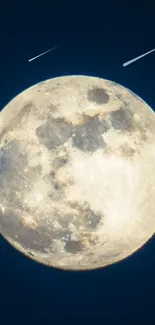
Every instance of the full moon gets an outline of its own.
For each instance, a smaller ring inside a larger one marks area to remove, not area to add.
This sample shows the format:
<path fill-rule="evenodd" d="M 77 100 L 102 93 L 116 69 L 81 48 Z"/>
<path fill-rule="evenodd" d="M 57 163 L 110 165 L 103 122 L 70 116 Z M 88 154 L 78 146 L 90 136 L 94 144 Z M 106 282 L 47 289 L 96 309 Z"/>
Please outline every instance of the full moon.
<path fill-rule="evenodd" d="M 155 118 L 153 110 L 139 97 L 128 89 L 112 81 L 102 79 L 95 77 L 75 75 L 59 77 L 47 80 L 37 84 L 22 92 L 6 105 L 0 114 L 0 231 L 3 237 L 20 252 L 40 263 L 56 268 L 70 270 L 87 270 L 107 266 L 128 257 L 143 245 L 154 234 L 155 224 Z"/>

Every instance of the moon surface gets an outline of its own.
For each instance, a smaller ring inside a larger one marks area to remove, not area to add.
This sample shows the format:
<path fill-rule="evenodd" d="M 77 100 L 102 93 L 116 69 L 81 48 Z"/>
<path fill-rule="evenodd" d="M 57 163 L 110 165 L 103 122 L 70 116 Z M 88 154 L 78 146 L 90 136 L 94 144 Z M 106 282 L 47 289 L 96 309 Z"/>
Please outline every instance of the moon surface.
<path fill-rule="evenodd" d="M 155 118 L 153 110 L 140 98 L 128 89 L 114 82 L 95 77 L 74 75 L 54 78 L 37 84 L 22 92 L 6 105 L 0 114 L 0 232 L 8 242 L 25 255 L 43 264 L 57 268 L 72 270 L 85 270 L 103 267 L 121 260 L 132 254 L 144 244 L 154 233 L 155 225 Z"/>

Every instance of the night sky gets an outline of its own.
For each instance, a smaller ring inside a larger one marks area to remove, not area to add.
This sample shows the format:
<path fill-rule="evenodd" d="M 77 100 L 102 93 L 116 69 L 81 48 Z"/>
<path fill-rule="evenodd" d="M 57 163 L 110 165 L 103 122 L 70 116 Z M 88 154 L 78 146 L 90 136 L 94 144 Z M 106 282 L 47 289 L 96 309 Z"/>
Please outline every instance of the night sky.
<path fill-rule="evenodd" d="M 0 110 L 4 107 L 12 98 L 25 89 L 46 79 L 58 76 L 77 74 L 90 75 L 112 80 L 130 89 L 145 100 L 155 110 L 155 52 L 125 68 L 122 67 L 123 62 L 150 50 L 155 47 L 155 1 L 136 1 L 108 1 L 108 3 L 92 1 L 53 2 L 41 1 L 4 1 L 0 8 Z M 90 324 L 155 325 L 155 236 L 145 246 L 127 259 L 114 265 L 94 271 L 80 272 L 61 271 L 43 266 L 27 258 L 13 248 L 1 237 L 0 242 L 0 325 L 25 324 L 63 325 Z M 61 46 L 57 49 L 28 64 L 28 59 L 57 45 Z"/>

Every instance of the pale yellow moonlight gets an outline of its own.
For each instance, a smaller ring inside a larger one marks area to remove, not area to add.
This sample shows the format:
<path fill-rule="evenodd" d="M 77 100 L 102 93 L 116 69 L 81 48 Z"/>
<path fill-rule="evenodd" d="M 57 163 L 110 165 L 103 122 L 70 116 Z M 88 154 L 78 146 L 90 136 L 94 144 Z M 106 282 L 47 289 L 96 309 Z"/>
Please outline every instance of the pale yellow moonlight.
<path fill-rule="evenodd" d="M 114 82 L 94 77 L 74 75 L 55 78 L 39 83 L 24 91 L 12 100 L 0 113 L 0 232 L 13 246 L 24 254 L 43 264 L 63 269 L 77 270 L 92 269 L 109 265 L 125 258 L 137 250 L 153 235 L 155 227 L 155 118 L 154 113 L 151 109 L 143 100 L 127 89 Z"/>

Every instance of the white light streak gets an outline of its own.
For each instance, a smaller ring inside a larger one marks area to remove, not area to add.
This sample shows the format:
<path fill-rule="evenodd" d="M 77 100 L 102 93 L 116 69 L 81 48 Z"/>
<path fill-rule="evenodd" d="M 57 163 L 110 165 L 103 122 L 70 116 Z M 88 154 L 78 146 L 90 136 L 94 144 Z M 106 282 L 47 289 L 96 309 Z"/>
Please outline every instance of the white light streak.
<path fill-rule="evenodd" d="M 135 58 L 124 63 L 123 62 L 123 67 L 125 67 L 140 59 L 149 54 L 153 52 L 154 50 L 155 52 L 155 49 L 152 49 L 152 50 L 141 55 Z"/>
<path fill-rule="evenodd" d="M 42 56 L 47 53 L 59 47 L 61 45 L 59 45 L 46 51 L 28 60 L 28 62 L 30 62 L 36 59 L 41 56 Z"/>

